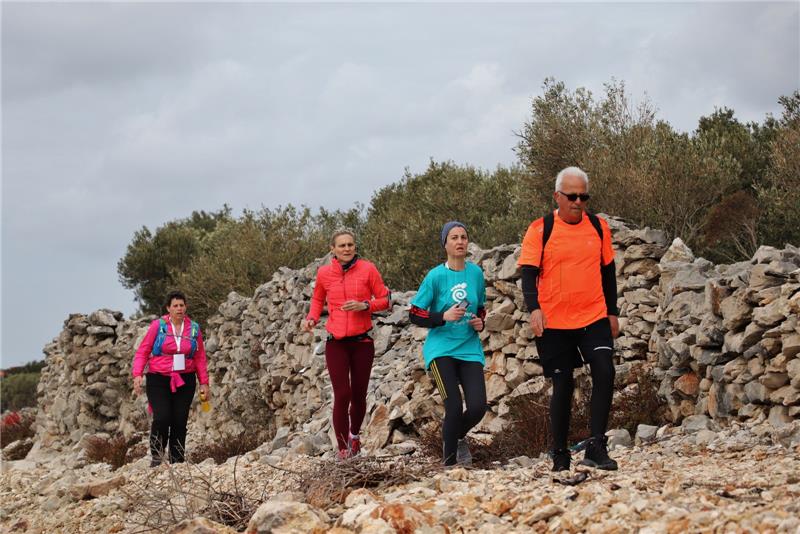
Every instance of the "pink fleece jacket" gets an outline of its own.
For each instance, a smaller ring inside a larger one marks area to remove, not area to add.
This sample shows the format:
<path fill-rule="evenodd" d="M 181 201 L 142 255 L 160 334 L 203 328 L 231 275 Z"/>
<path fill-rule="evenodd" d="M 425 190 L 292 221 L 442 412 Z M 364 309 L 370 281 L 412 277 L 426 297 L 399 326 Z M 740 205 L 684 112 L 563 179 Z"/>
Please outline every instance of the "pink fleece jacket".
<path fill-rule="evenodd" d="M 188 355 L 191 349 L 191 341 L 189 335 L 191 331 L 191 321 L 189 317 L 184 318 L 183 334 L 180 344 L 180 351 L 176 345 L 173 333 L 173 327 L 167 314 L 163 317 L 167 322 L 167 336 L 162 346 L 162 353 L 159 357 L 152 355 L 153 345 L 157 336 L 159 327 L 159 319 L 154 320 L 151 324 L 135 355 L 132 368 L 132 373 L 134 377 L 143 375 L 146 366 L 148 366 L 148 372 L 171 376 L 172 380 L 172 391 L 184 383 L 178 374 L 185 373 L 196 373 L 201 384 L 208 384 L 207 362 L 202 335 L 202 332 L 198 332 L 196 352 L 192 358 L 186 358 L 186 369 L 177 374 L 172 371 L 174 353 L 182 353 Z"/>

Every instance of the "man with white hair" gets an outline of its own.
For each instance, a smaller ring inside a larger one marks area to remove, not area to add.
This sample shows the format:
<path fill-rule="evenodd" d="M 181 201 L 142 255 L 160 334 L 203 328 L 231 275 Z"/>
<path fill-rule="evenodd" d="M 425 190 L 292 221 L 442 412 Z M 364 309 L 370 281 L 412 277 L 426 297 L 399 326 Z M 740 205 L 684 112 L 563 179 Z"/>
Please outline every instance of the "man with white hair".
<path fill-rule="evenodd" d="M 619 333 L 614 255 L 609 227 L 605 221 L 586 211 L 589 183 L 588 175 L 578 167 L 567 167 L 557 174 L 554 199 L 558 206 L 555 211 L 531 223 L 524 237 L 519 264 L 522 274 L 522 288 L 526 306 L 531 313 L 530 322 L 545 376 L 553 380 L 553 390 L 550 407 L 551 428 L 553 436 L 553 471 L 569 470 L 570 456 L 567 441 L 574 384 L 573 369 L 588 363 L 591 369 L 592 391 L 590 410 L 590 433 L 582 464 L 608 470 L 617 470 L 617 463 L 608 456 L 605 436 L 611 407 L 615 372 L 613 360 L 613 340 Z"/>

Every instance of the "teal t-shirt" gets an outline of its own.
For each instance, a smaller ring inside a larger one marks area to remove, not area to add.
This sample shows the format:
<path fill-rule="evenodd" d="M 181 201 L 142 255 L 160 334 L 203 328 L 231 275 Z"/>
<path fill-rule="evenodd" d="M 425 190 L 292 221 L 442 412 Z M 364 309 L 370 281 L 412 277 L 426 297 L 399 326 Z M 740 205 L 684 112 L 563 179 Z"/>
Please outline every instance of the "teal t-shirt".
<path fill-rule="evenodd" d="M 466 262 L 464 271 L 451 270 L 444 263 L 429 271 L 410 305 L 432 312 L 443 312 L 466 298 L 469 303 L 466 314 L 461 320 L 454 322 L 446 322 L 443 326 L 431 328 L 423 347 L 424 362 L 426 369 L 436 357 L 448 356 L 467 361 L 474 361 L 486 365 L 482 345 L 477 332 L 467 323 L 470 318 L 485 306 L 485 283 L 482 269 L 473 263 Z"/>

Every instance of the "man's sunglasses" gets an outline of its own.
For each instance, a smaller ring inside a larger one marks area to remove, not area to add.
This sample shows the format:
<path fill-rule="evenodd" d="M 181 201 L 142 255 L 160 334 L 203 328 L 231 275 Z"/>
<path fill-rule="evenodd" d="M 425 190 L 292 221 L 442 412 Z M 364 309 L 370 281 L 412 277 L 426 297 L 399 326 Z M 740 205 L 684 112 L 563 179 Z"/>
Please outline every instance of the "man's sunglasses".
<path fill-rule="evenodd" d="M 571 202 L 575 202 L 579 197 L 582 202 L 586 202 L 592 197 L 587 193 L 572 193 L 568 194 L 560 191 L 557 192 L 567 198 Z"/>

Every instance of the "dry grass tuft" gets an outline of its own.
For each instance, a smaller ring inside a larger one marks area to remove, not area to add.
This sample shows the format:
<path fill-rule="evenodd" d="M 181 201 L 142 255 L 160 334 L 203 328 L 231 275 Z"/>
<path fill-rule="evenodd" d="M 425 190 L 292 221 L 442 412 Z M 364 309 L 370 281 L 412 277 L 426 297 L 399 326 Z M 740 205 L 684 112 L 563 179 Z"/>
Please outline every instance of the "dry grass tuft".
<path fill-rule="evenodd" d="M 379 489 L 407 483 L 421 479 L 429 470 L 427 466 L 409 464 L 403 457 L 359 457 L 344 461 L 323 461 L 312 468 L 299 474 L 298 483 L 307 503 L 321 509 L 327 509 L 337 504 L 343 504 L 349 493 L 356 489 L 363 488 Z"/>
<path fill-rule="evenodd" d="M 639 368 L 632 372 L 633 383 L 620 391 L 615 400 L 611 415 L 610 428 L 623 428 L 628 430 L 631 436 L 635 436 L 636 428 L 639 424 L 644 424 L 660 426 L 668 422 L 666 417 L 667 405 L 658 395 L 659 383 L 651 371 Z"/>
<path fill-rule="evenodd" d="M 190 462 L 199 463 L 208 458 L 212 458 L 217 465 L 221 464 L 225 462 L 230 458 L 242 455 L 258 447 L 263 442 L 260 433 L 253 431 L 248 431 L 238 436 L 226 436 L 221 440 L 195 447 L 189 453 L 188 458 Z"/>
<path fill-rule="evenodd" d="M 109 464 L 113 470 L 118 469 L 124 465 L 147 455 L 147 449 L 146 445 L 140 444 L 141 436 L 136 435 L 127 440 L 122 434 L 116 434 L 108 438 L 97 436 L 92 436 L 87 438 L 85 446 L 87 457 L 94 462 L 103 462 Z"/>
<path fill-rule="evenodd" d="M 244 490 L 239 486 L 237 478 L 237 461 L 233 467 L 232 477 L 214 477 L 200 466 L 187 463 L 161 465 L 157 470 L 166 470 L 167 476 L 161 476 L 161 471 L 154 471 L 154 476 L 147 477 L 144 482 L 131 484 L 123 488 L 129 514 L 127 519 L 129 523 L 138 527 L 137 532 L 164 532 L 181 521 L 201 516 L 243 532 L 258 507 L 264 502 L 266 495 L 264 491 Z"/>

